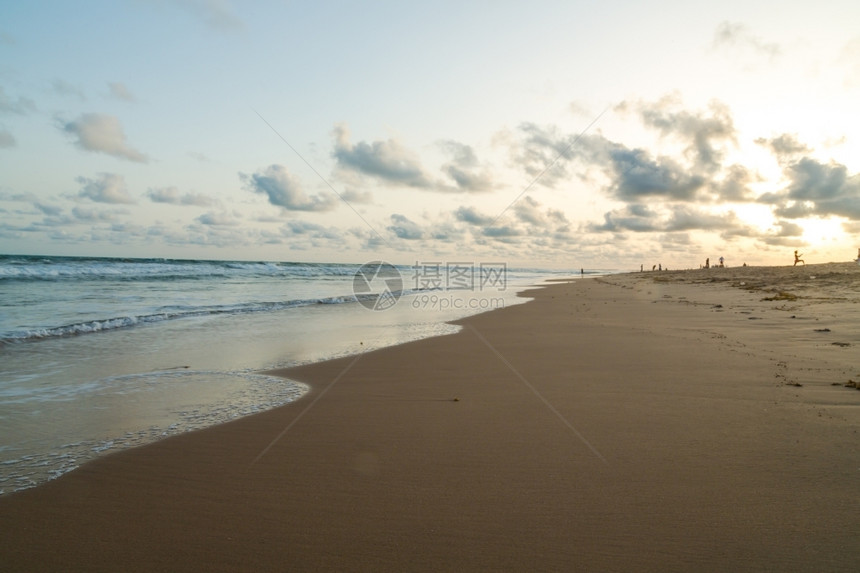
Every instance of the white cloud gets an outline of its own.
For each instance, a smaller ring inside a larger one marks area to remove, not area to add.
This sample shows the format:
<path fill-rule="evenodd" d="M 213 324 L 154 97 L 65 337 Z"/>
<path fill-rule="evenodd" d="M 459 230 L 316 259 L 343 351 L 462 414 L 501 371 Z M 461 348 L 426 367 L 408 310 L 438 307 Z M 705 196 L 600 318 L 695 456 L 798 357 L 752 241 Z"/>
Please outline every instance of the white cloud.
<path fill-rule="evenodd" d="M 85 150 L 104 153 L 112 156 L 131 161 L 144 163 L 148 162 L 148 157 L 144 154 L 128 145 L 124 131 L 118 119 L 111 115 L 91 113 L 81 115 L 78 119 L 62 125 L 62 130 L 76 137 L 75 145 Z"/>
<path fill-rule="evenodd" d="M 331 211 L 337 206 L 337 198 L 333 195 L 318 195 L 308 196 L 303 192 L 300 182 L 282 165 L 274 164 L 252 175 L 239 173 L 240 179 L 249 191 L 266 195 L 271 204 L 293 211 Z"/>
<path fill-rule="evenodd" d="M 214 29 L 227 31 L 240 30 L 244 27 L 242 20 L 237 16 L 228 0 L 172 0 L 172 3 L 186 10 L 195 17 L 198 18 L 208 26 Z"/>
<path fill-rule="evenodd" d="M 108 85 L 112 96 L 117 99 L 129 102 L 133 102 L 137 100 L 134 95 L 130 91 L 123 83 L 115 82 L 110 82 Z"/>
<path fill-rule="evenodd" d="M 718 25 L 714 35 L 713 44 L 715 48 L 733 47 L 748 50 L 763 55 L 772 60 L 781 54 L 782 50 L 778 43 L 763 40 L 760 36 L 755 35 L 745 24 L 734 22 L 724 21 Z"/>
<path fill-rule="evenodd" d="M 16 141 L 13 135 L 9 131 L 4 129 L 0 129 L 0 148 L 10 148 L 16 146 Z"/>
<path fill-rule="evenodd" d="M 36 105 L 32 99 L 19 96 L 18 98 L 14 99 L 6 94 L 4 88 L 0 85 L 0 113 L 4 113 L 20 115 L 24 115 L 36 111 Z"/>
<path fill-rule="evenodd" d="M 150 200 L 157 203 L 162 203 L 187 206 L 202 206 L 204 207 L 213 205 L 216 202 L 211 198 L 205 195 L 188 193 L 181 194 L 177 188 L 173 186 L 168 187 L 154 188 L 149 188 L 146 193 Z"/>
<path fill-rule="evenodd" d="M 87 198 L 95 202 L 113 204 L 133 204 L 137 202 L 128 194 L 124 178 L 120 175 L 109 173 L 100 173 L 96 179 L 81 177 L 76 178 L 76 181 L 83 186 L 77 195 L 82 198 Z"/>

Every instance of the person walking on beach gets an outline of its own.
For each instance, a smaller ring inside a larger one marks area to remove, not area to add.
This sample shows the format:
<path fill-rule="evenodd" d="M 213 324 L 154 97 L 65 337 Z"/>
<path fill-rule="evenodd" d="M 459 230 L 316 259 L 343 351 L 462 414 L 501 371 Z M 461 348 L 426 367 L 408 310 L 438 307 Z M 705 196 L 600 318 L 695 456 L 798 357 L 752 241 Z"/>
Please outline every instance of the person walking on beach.
<path fill-rule="evenodd" d="M 724 258 L 721 256 L 720 256 L 719 261 L 719 265 L 722 269 L 724 266 Z"/>
<path fill-rule="evenodd" d="M 793 267 L 794 266 L 796 266 L 798 262 L 803 263 L 804 267 L 805 266 L 805 262 L 804 260 L 800 258 L 804 255 L 798 253 L 797 249 L 794 252 L 794 258 L 795 258 Z"/>

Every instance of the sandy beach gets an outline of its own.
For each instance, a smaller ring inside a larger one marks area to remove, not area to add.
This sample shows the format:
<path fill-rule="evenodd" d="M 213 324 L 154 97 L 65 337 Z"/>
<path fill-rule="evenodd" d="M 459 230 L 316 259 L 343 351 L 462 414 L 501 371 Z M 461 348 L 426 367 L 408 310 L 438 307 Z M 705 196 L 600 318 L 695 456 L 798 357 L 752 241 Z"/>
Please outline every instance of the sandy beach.
<path fill-rule="evenodd" d="M 280 408 L 104 457 L 44 485 L 0 498 L 0 562 L 4 571 L 853 571 L 860 567 L 860 390 L 860 267 L 852 262 L 798 267 L 753 267 L 636 273 L 558 283 L 525 293 L 534 301 L 464 319 L 461 332 L 276 373 L 311 385 L 306 397 Z"/>

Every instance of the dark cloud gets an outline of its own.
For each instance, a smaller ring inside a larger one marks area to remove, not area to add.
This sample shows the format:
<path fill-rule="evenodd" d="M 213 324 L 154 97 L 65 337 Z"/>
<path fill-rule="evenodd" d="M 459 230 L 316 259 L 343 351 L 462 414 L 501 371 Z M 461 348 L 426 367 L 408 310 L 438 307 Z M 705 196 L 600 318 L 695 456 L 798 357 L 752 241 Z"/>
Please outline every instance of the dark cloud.
<path fill-rule="evenodd" d="M 176 205 L 191 206 L 202 206 L 204 207 L 213 205 L 215 201 L 209 197 L 201 194 L 197 194 L 187 193 L 181 194 L 176 187 L 170 186 L 171 187 L 153 188 L 149 188 L 146 193 L 150 200 L 157 203 L 164 203 Z"/>
<path fill-rule="evenodd" d="M 605 213 L 603 224 L 590 226 L 591 231 L 616 232 L 628 231 L 637 232 L 664 232 L 673 233 L 691 231 L 725 232 L 739 229 L 743 227 L 735 214 L 731 212 L 724 214 L 715 214 L 695 208 L 689 205 L 672 205 L 668 209 L 657 211 L 643 204 L 633 204 Z"/>
<path fill-rule="evenodd" d="M 61 125 L 61 129 L 65 132 L 76 137 L 75 145 L 84 150 L 104 153 L 119 158 L 131 161 L 144 163 L 148 162 L 148 157 L 144 154 L 128 145 L 126 138 L 119 120 L 113 116 L 102 114 L 89 113 L 82 115 L 76 120 Z"/>
<path fill-rule="evenodd" d="M 292 176 L 284 166 L 278 164 L 274 164 L 252 175 L 242 173 L 238 175 L 249 191 L 266 195 L 271 204 L 292 211 L 330 211 L 336 207 L 336 198 L 328 195 L 320 195 L 308 196 L 302 191 L 300 183 Z"/>
<path fill-rule="evenodd" d="M 435 184 L 424 172 L 418 157 L 395 140 L 377 141 L 372 143 L 360 142 L 353 145 L 350 141 L 350 136 L 347 126 L 339 125 L 334 128 L 335 145 L 332 154 L 339 168 L 376 178 L 385 183 L 424 189 L 433 189 Z"/>
<path fill-rule="evenodd" d="M 523 234 L 521 230 L 509 225 L 504 226 L 488 227 L 483 230 L 483 235 L 493 238 L 508 238 L 521 236 Z"/>
<path fill-rule="evenodd" d="M 833 162 L 826 164 L 821 163 L 809 157 L 805 157 L 787 166 L 786 173 L 791 181 L 788 190 L 788 197 L 793 200 L 804 200 L 817 201 L 834 199 L 846 193 L 857 192 L 857 178 L 851 184 L 847 175 L 847 168 L 843 165 Z"/>
<path fill-rule="evenodd" d="M 835 162 L 823 163 L 813 158 L 803 157 L 784 166 L 784 173 L 789 182 L 787 187 L 783 192 L 769 194 L 760 198 L 778 206 L 773 210 L 775 214 L 784 218 L 793 219 L 814 216 L 824 217 L 833 215 L 845 217 L 849 219 L 860 219 L 860 174 L 849 175 L 846 166 Z"/>
<path fill-rule="evenodd" d="M 113 204 L 133 204 L 137 202 L 129 196 L 123 176 L 110 173 L 100 173 L 97 178 L 93 179 L 82 177 L 76 178 L 76 182 L 83 186 L 78 193 L 78 197 L 90 199 L 95 202 Z"/>
<path fill-rule="evenodd" d="M 612 144 L 608 150 L 609 168 L 612 181 L 610 192 L 614 197 L 626 201 L 637 201 L 644 197 L 655 197 L 679 201 L 695 201 L 698 197 L 698 192 L 704 188 L 706 181 L 704 177 L 692 173 L 669 157 L 652 158 L 648 152 L 642 149 L 629 149 L 620 144 Z"/>
<path fill-rule="evenodd" d="M 472 225 L 481 226 L 486 226 L 494 222 L 494 217 L 479 213 L 474 207 L 470 207 L 460 206 L 454 213 L 455 219 Z"/>
<path fill-rule="evenodd" d="M 789 221 L 781 220 L 777 222 L 775 235 L 781 237 L 797 237 L 803 234 L 804 230 L 801 226 Z"/>
<path fill-rule="evenodd" d="M 424 232 L 418 224 L 412 221 L 403 215 L 399 214 L 393 214 L 391 217 L 392 225 L 386 228 L 392 232 L 399 238 L 409 240 L 417 240 L 424 237 Z"/>

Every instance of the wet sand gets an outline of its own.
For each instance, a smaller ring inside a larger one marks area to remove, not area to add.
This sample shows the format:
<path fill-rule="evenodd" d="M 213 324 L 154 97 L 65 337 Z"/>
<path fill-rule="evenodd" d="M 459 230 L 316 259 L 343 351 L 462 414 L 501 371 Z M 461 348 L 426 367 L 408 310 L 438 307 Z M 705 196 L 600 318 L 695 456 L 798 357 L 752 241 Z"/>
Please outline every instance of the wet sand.
<path fill-rule="evenodd" d="M 5 571 L 479 571 L 762 571 L 855 571 L 860 563 L 860 495 L 860 392 L 851 386 L 860 382 L 860 266 L 841 264 L 629 274 L 561 283 L 529 292 L 533 302 L 465 319 L 462 332 L 278 373 L 310 384 L 313 390 L 298 402 L 271 411 L 102 458 L 45 485 L 0 498 L 0 561 Z"/>

